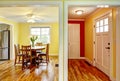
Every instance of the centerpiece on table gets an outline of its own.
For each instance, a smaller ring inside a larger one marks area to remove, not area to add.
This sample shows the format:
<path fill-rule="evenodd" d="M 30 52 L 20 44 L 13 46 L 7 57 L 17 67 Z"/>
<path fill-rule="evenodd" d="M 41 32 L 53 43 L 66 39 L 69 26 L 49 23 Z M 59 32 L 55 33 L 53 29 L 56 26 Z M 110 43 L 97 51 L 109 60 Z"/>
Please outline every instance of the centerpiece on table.
<path fill-rule="evenodd" d="M 38 38 L 38 37 L 34 35 L 31 37 L 30 38 L 32 45 L 33 48 L 35 46 L 35 42 Z"/>

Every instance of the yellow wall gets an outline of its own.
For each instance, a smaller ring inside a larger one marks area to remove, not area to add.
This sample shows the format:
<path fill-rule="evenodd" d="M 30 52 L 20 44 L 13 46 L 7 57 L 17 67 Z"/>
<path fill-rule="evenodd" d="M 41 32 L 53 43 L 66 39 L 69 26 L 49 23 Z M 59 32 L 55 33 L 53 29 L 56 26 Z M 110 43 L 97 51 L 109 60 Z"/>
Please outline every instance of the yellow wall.
<path fill-rule="evenodd" d="M 50 39 L 50 55 L 58 55 L 59 45 L 58 47 L 59 41 L 59 31 L 58 33 L 59 29 L 59 24 L 57 23 L 52 23 L 48 24 L 50 23 L 46 24 L 34 24 L 24 23 L 20 23 L 19 26 L 19 44 L 22 45 L 30 44 L 30 27 L 33 26 L 50 26 L 50 34 L 51 32 Z"/>
<path fill-rule="evenodd" d="M 113 67 L 112 71 L 113 77 L 116 77 L 116 8 L 114 8 L 112 12 L 113 14 L 112 13 L 113 17 L 113 21 L 111 22 L 113 22 L 112 29 L 113 33 L 112 31 L 112 42 L 113 40 L 112 44 L 113 42 L 112 51 L 112 66 L 113 64 L 112 69 Z"/>
<path fill-rule="evenodd" d="M 90 60 L 92 61 L 93 59 L 93 25 L 92 18 L 86 18 L 85 23 L 85 57 L 86 57 Z"/>
<path fill-rule="evenodd" d="M 116 49 L 115 51 L 116 47 L 115 49 L 116 46 L 115 41 L 116 37 L 115 39 L 116 35 L 115 33 L 116 31 L 116 9 L 115 8 L 111 9 L 110 8 L 108 9 L 99 9 L 93 13 L 87 18 L 86 17 L 85 24 L 85 57 L 92 61 L 93 61 L 93 26 L 94 28 L 93 23 L 95 22 L 93 22 L 96 17 L 100 16 L 100 15 L 105 13 L 106 12 L 110 10 L 112 10 L 113 14 L 113 18 L 112 19 L 113 23 L 111 24 L 113 24 L 112 29 L 112 40 L 113 38 L 112 42 L 113 40 L 112 45 L 113 43 L 112 48 L 112 67 L 113 65 L 111 73 L 114 78 L 116 77 Z"/>

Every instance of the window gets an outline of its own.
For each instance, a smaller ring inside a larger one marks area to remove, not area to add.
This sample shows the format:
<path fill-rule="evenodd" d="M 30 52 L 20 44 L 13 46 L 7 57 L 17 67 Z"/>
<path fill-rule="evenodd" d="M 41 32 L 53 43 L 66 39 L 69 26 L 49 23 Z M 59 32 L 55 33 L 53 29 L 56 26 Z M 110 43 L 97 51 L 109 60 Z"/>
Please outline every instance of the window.
<path fill-rule="evenodd" d="M 108 32 L 109 30 L 109 28 L 108 17 L 101 19 L 96 21 L 96 26 L 95 24 L 96 29 L 96 33 L 104 32 Z"/>
<path fill-rule="evenodd" d="M 32 27 L 31 30 L 31 35 L 33 35 L 38 36 L 38 40 L 37 38 L 36 42 L 49 43 L 50 43 L 50 28 L 48 27 L 43 27 L 45 28 L 41 27 Z"/>

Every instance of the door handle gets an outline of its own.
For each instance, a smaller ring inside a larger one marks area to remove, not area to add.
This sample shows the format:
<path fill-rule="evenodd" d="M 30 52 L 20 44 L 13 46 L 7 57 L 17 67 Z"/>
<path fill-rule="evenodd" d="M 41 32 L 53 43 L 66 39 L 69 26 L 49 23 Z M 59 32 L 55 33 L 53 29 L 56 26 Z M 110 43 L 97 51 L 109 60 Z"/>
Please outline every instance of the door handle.
<path fill-rule="evenodd" d="M 105 47 L 106 49 L 110 49 L 110 47 Z"/>

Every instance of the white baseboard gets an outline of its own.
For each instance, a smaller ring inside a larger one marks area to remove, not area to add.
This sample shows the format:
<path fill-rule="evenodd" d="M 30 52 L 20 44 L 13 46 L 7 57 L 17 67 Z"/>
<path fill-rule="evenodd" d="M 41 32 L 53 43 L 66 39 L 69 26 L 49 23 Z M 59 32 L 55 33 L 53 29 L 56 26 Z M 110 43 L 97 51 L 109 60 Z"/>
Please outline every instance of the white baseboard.
<path fill-rule="evenodd" d="M 111 76 L 110 75 L 110 80 L 112 81 L 116 81 L 116 79 Z"/>
<path fill-rule="evenodd" d="M 92 65 L 93 65 L 93 62 L 87 58 L 85 58 L 86 61 Z"/>
<path fill-rule="evenodd" d="M 67 58 L 70 59 L 85 59 L 85 57 L 70 57 L 72 58 Z"/>

